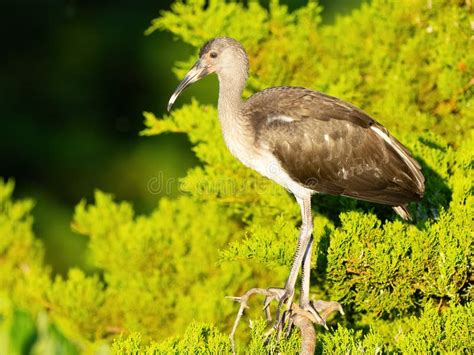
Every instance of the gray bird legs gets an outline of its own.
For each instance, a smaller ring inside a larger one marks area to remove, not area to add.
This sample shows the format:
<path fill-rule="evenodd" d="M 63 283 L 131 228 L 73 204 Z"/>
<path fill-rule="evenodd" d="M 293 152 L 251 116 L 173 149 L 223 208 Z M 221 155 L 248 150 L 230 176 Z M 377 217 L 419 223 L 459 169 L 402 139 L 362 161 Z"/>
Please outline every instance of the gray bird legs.
<path fill-rule="evenodd" d="M 342 306 L 337 302 L 315 301 L 311 301 L 309 296 L 310 282 L 311 253 L 313 241 L 312 233 L 313 225 L 311 211 L 311 195 L 296 198 L 301 210 L 302 220 L 297 246 L 290 272 L 284 288 L 270 288 L 266 289 L 254 288 L 248 291 L 242 297 L 229 297 L 240 304 L 240 308 L 238 313 L 230 336 L 233 348 L 235 353 L 234 336 L 238 323 L 243 314 L 244 309 L 248 307 L 247 303 L 250 296 L 254 294 L 261 294 L 265 296 L 264 307 L 268 320 L 272 320 L 269 310 L 270 303 L 274 300 L 278 300 L 278 307 L 276 313 L 276 318 L 274 326 L 267 334 L 270 335 L 273 331 L 277 330 L 279 335 L 286 326 L 286 334 L 291 330 L 295 317 L 306 317 L 313 323 L 323 325 L 327 330 L 326 321 L 327 317 L 334 311 L 338 311 L 343 314 Z M 302 280 L 299 306 L 293 303 L 294 292 L 300 266 L 302 270 Z"/>

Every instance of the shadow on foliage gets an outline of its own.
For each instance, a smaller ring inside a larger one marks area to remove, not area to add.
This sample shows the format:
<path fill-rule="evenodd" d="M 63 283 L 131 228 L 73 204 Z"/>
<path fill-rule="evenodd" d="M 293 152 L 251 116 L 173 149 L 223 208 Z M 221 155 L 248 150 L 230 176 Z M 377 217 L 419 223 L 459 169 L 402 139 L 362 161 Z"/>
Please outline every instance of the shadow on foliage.
<path fill-rule="evenodd" d="M 325 281 L 327 272 L 327 257 L 328 251 L 330 244 L 330 239 L 331 229 L 325 225 L 324 231 L 319 241 L 317 249 L 318 250 L 315 269 L 313 269 L 313 278 L 312 282 L 316 284 L 322 285 Z"/>
<path fill-rule="evenodd" d="M 429 219 L 437 219 L 441 210 L 450 208 L 448 207 L 452 199 L 452 191 L 447 184 L 445 179 L 426 164 L 425 160 L 417 156 L 416 158 L 422 167 L 423 173 L 425 177 L 425 193 L 423 199 L 418 203 L 411 203 L 410 210 L 415 222 L 424 222 Z M 424 229 L 425 224 L 417 223 L 417 225 L 420 229 Z M 444 148 L 440 147 L 440 149 L 444 151 Z"/>

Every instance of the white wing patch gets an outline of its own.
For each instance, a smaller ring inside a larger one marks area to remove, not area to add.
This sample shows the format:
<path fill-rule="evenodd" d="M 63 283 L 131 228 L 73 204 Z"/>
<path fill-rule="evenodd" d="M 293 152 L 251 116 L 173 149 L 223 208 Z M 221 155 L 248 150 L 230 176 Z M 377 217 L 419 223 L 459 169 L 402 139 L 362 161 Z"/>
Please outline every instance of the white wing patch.
<path fill-rule="evenodd" d="M 294 120 L 293 118 L 285 115 L 279 115 L 277 116 L 271 116 L 267 118 L 268 123 L 272 123 L 273 122 L 278 121 L 282 122 L 287 123 L 293 122 Z"/>
<path fill-rule="evenodd" d="M 420 174 L 417 168 L 413 162 L 411 157 L 407 155 L 404 151 L 399 148 L 398 145 L 393 142 L 388 135 L 381 130 L 377 127 L 371 126 L 370 128 L 380 137 L 396 151 L 399 155 L 405 162 L 410 169 L 414 172 L 415 177 L 419 180 L 419 176 Z M 423 184 L 423 181 L 419 181 L 420 184 Z"/>

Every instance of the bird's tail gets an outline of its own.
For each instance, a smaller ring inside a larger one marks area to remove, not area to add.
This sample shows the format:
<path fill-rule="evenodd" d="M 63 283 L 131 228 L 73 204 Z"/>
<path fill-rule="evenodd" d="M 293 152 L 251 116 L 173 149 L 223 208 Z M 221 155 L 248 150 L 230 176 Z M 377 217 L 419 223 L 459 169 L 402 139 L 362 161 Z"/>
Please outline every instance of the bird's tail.
<path fill-rule="evenodd" d="M 408 210 L 406 205 L 402 205 L 398 206 L 394 206 L 393 208 L 398 215 L 403 219 L 408 221 L 412 221 L 412 218 Z"/>

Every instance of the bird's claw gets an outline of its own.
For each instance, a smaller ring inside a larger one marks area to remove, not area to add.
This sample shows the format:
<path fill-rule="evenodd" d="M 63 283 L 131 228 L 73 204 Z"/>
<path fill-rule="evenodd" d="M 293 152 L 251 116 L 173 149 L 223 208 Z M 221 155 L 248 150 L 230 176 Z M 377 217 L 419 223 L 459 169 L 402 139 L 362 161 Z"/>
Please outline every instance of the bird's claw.
<path fill-rule="evenodd" d="M 319 300 L 317 301 L 310 301 L 306 303 L 300 305 L 300 309 L 306 312 L 306 316 L 315 324 L 322 325 L 328 331 L 327 322 L 326 324 L 327 319 L 333 312 L 338 311 L 342 316 L 344 313 L 342 306 L 339 302 L 331 301 L 325 301 Z"/>
<path fill-rule="evenodd" d="M 252 288 L 240 297 L 228 296 L 228 298 L 240 303 L 240 307 L 230 335 L 233 353 L 235 354 L 235 346 L 234 337 L 237 326 L 243 314 L 244 309 L 248 308 L 248 300 L 252 294 L 260 294 L 265 296 L 263 308 L 267 316 L 267 320 L 271 321 L 271 316 L 269 308 L 271 301 L 278 300 L 279 302 L 276 314 L 276 320 L 274 325 L 266 334 L 266 339 L 265 343 L 269 342 L 270 337 L 276 329 L 278 338 L 283 330 L 286 336 L 288 336 L 294 324 L 294 320 L 298 317 L 303 317 L 315 324 L 321 325 L 328 330 L 326 320 L 333 312 L 338 311 L 344 316 L 344 312 L 340 303 L 333 301 L 309 301 L 299 305 L 293 303 L 294 291 L 278 288 L 270 288 L 266 289 L 258 288 Z M 280 312 L 284 303 L 286 306 L 280 317 Z"/>
<path fill-rule="evenodd" d="M 235 354 L 235 348 L 234 335 L 236 331 L 237 326 L 243 314 L 244 309 L 248 308 L 248 301 L 251 295 L 256 294 L 260 294 L 265 296 L 264 307 L 263 307 L 267 315 L 267 320 L 269 316 L 270 318 L 269 306 L 272 301 L 281 297 L 280 289 L 272 288 L 267 289 L 257 288 L 252 288 L 240 297 L 230 296 L 226 297 L 240 303 L 240 307 L 238 312 L 231 332 L 229 336 L 231 342 L 233 354 Z"/>
<path fill-rule="evenodd" d="M 286 293 L 286 289 L 276 288 L 270 288 L 266 289 L 267 293 L 266 297 L 265 295 L 263 309 L 266 311 L 267 315 L 267 320 L 271 320 L 271 316 L 269 310 L 269 306 L 273 300 L 278 300 L 281 304 L 282 300 L 283 300 L 288 298 L 285 293 Z"/>
<path fill-rule="evenodd" d="M 269 308 L 270 303 L 274 300 L 278 300 L 278 305 L 276 313 L 276 319 L 274 327 L 277 328 L 281 322 L 284 314 L 280 318 L 280 314 L 283 306 L 285 303 L 286 311 L 290 309 L 293 301 L 294 291 L 295 290 L 291 290 L 283 288 L 268 288 L 267 290 L 270 294 L 270 296 L 266 296 L 264 301 L 264 305 L 263 309 L 265 310 L 267 316 L 267 320 L 271 322 L 271 314 Z"/>
<path fill-rule="evenodd" d="M 321 300 L 317 301 L 310 301 L 310 303 L 313 309 L 314 309 L 320 314 L 323 319 L 328 319 L 329 315 L 336 311 L 338 311 L 341 315 L 345 314 L 343 310 L 342 306 L 339 302 L 333 301 L 324 301 Z"/>

